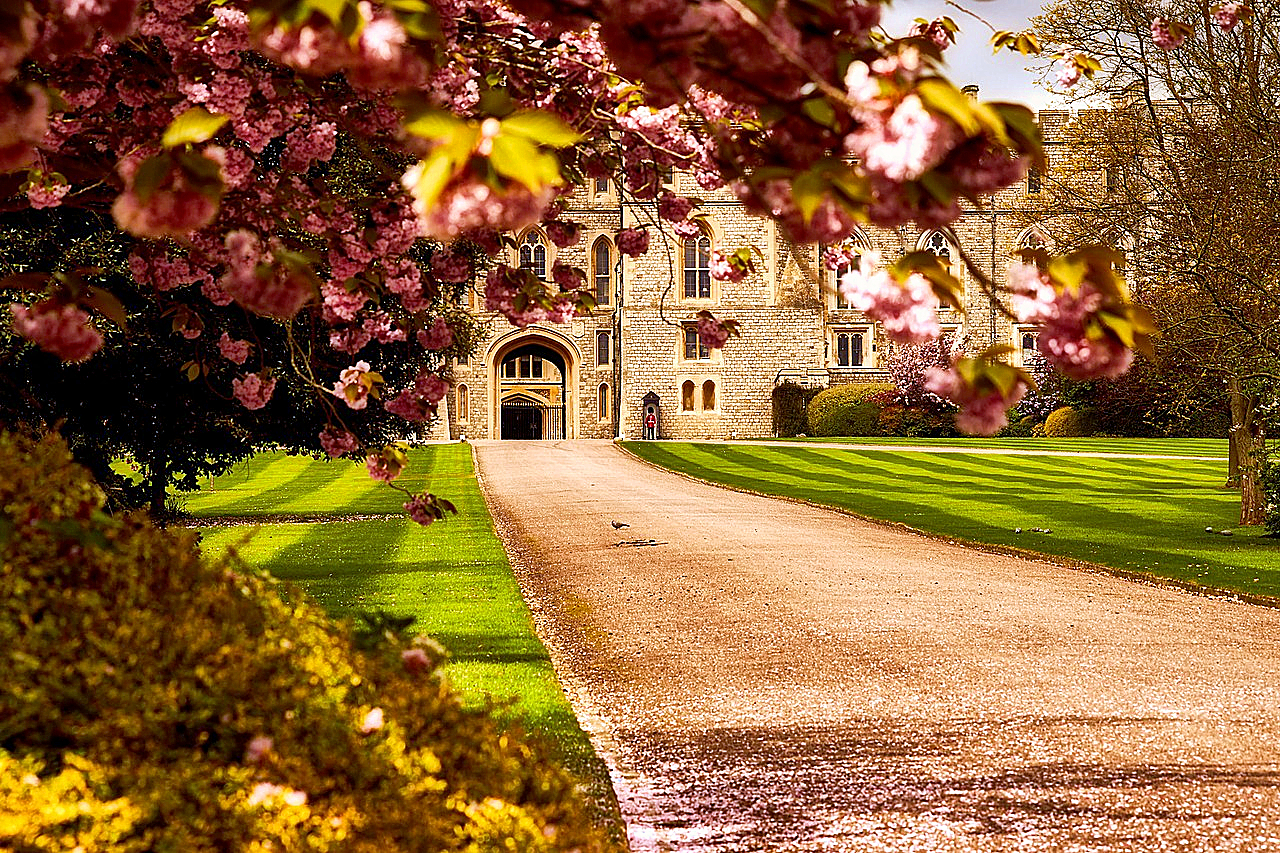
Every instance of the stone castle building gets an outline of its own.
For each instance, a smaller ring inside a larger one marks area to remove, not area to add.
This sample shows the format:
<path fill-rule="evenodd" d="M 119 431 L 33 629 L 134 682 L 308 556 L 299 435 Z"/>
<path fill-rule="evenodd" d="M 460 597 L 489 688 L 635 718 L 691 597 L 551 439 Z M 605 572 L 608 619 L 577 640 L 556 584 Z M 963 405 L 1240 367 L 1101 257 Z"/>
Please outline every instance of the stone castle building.
<path fill-rule="evenodd" d="M 821 247 L 791 245 L 769 219 L 748 213 L 727 189 L 705 194 L 688 175 L 677 172 L 666 177 L 667 190 L 703 199 L 707 226 L 699 237 L 685 240 L 659 225 L 654 204 L 620 199 L 613 183 L 597 179 L 568 199 L 564 217 L 582 224 L 578 243 L 560 250 L 536 227 L 515 236 L 518 247 L 509 260 L 546 277 L 556 260 L 583 269 L 600 305 L 591 315 L 562 324 L 541 323 L 517 330 L 500 315 L 484 313 L 482 297 L 472 295 L 472 306 L 489 332 L 473 357 L 456 365 L 447 419 L 452 437 L 520 439 L 645 438 L 646 412 L 654 413 L 656 437 L 675 439 L 745 439 L 771 436 L 771 389 L 785 380 L 808 386 L 883 380 L 887 341 L 877 324 L 840 302 L 833 275 L 821 265 Z M 1014 359 L 1035 346 L 1034 330 L 1012 324 L 977 286 L 957 254 L 959 248 L 994 281 L 1003 281 L 1013 251 L 1043 239 L 1027 222 L 1042 180 L 1034 170 L 1020 183 L 970 207 L 950 228 L 926 231 L 869 227 L 853 236 L 865 248 L 879 249 L 886 263 L 912 250 L 927 249 L 952 261 L 952 270 L 966 285 L 966 315 L 945 308 L 940 315 L 944 329 L 967 336 L 978 349 L 1003 342 L 1014 347 Z M 737 284 L 711 279 L 708 268 L 711 249 L 733 250 L 754 245 L 756 271 Z M 721 351 L 699 345 L 693 324 L 700 309 L 741 322 L 742 336 L 731 338 Z M 649 226 L 650 251 L 640 258 L 620 256 L 612 240 L 618 228 Z M 1040 116 L 1051 158 L 1053 139 L 1068 119 L 1066 112 L 1043 112 Z"/>

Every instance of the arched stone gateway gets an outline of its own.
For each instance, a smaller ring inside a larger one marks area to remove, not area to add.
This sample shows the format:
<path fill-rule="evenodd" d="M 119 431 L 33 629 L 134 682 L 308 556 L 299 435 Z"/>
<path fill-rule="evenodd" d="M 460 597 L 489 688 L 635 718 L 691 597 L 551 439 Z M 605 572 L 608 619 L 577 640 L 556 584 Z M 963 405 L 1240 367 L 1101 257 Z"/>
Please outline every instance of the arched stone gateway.
<path fill-rule="evenodd" d="M 491 385 L 493 389 L 491 435 L 504 440 L 560 440 L 577 437 L 577 369 L 579 358 L 573 346 L 552 336 L 533 331 L 523 333 L 497 344 L 489 361 L 493 372 Z"/>

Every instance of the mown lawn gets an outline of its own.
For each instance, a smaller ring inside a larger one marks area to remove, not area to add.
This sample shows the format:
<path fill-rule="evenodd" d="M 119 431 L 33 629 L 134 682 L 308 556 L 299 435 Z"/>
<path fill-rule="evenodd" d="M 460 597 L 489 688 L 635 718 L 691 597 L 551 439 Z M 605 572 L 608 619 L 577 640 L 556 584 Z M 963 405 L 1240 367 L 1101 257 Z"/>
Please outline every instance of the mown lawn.
<path fill-rule="evenodd" d="M 215 480 L 208 489 L 186 497 L 186 511 L 210 525 L 203 530 L 203 548 L 213 553 L 234 545 L 245 560 L 299 586 L 337 617 L 378 610 L 416 616 L 414 631 L 435 637 L 452 655 L 444 673 L 473 705 L 483 705 L 489 696 L 508 704 L 498 709 L 499 715 L 550 741 L 565 763 L 587 782 L 597 803 L 607 803 L 612 795 L 607 773 L 580 727 L 558 684 L 548 654 L 535 634 L 529 614 L 475 480 L 469 445 L 444 445 L 412 449 L 409 468 L 399 482 L 414 492 L 426 488 L 455 502 L 459 514 L 425 529 L 403 516 L 403 495 L 369 479 L 362 466 L 263 453 Z"/>
<path fill-rule="evenodd" d="M 1100 440 L 956 439 L 948 440 L 903 440 L 897 444 L 930 445 L 949 450 L 1012 449 L 1128 453 L 1130 458 L 967 452 L 904 451 L 890 442 L 870 449 L 666 442 L 628 442 L 624 447 L 643 459 L 714 482 L 762 493 L 788 496 L 962 540 L 1054 555 L 1217 590 L 1280 600 L 1280 540 L 1264 537 L 1260 528 L 1237 528 L 1239 494 L 1220 488 L 1225 477 L 1226 442 L 1191 440 Z M 1234 530 L 1231 537 L 1206 532 L 1205 527 Z M 882 439 L 850 439 L 849 443 L 883 443 Z M 1169 459 L 1143 459 L 1139 455 L 1181 457 Z"/>

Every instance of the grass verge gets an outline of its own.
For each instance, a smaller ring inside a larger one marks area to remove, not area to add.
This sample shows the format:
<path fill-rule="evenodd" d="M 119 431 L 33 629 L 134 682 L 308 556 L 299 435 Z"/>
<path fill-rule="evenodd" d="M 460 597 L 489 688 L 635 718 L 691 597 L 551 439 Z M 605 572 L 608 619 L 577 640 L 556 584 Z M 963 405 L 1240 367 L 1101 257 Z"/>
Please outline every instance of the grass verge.
<path fill-rule="evenodd" d="M 414 492 L 428 489 L 455 502 L 459 514 L 425 529 L 403 516 L 403 495 L 370 480 L 359 466 L 270 453 L 255 456 L 186 499 L 186 509 L 203 527 L 203 547 L 210 553 L 234 546 L 247 562 L 265 568 L 277 577 L 295 583 L 338 618 L 378 610 L 417 617 L 413 631 L 433 636 L 451 652 L 445 675 L 474 707 L 496 701 L 495 714 L 550 744 L 562 762 L 583 782 L 616 843 L 625 836 L 606 769 L 579 725 L 559 686 L 548 654 L 534 632 L 532 622 L 474 476 L 470 446 L 440 445 L 412 449 L 409 468 L 399 482 Z"/>
<path fill-rule="evenodd" d="M 740 489 L 798 499 L 964 541 L 1067 558 L 1193 587 L 1266 599 L 1280 605 L 1280 540 L 1263 537 L 1261 528 L 1235 528 L 1239 510 L 1239 493 L 1220 488 L 1225 475 L 1225 442 L 1212 445 L 1194 440 L 1145 440 L 1132 445 L 1113 439 L 1076 439 L 1068 446 L 1055 442 L 1053 448 L 1087 452 L 1131 453 L 1183 457 L 1178 459 L 1106 458 L 1054 455 L 1035 456 L 983 453 L 937 453 L 903 450 L 890 446 L 870 449 L 627 441 L 624 446 L 638 457 L 667 468 Z M 933 441 L 947 449 L 979 447 L 967 439 Z M 1041 449 L 1018 439 L 1003 439 L 1006 447 Z M 1206 532 L 1204 528 L 1233 529 L 1232 537 Z M 1221 461 L 1185 458 L 1200 455 L 1222 456 Z"/>

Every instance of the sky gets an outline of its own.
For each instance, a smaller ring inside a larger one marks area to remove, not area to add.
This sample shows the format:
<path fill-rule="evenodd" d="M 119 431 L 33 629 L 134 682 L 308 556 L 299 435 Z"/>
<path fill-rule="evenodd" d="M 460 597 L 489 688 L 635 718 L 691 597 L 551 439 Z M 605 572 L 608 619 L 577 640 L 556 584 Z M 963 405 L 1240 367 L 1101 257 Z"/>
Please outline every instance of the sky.
<path fill-rule="evenodd" d="M 956 42 L 946 53 L 952 81 L 958 86 L 974 83 L 980 86 L 980 99 L 1015 101 L 1036 108 L 1051 107 L 1059 102 L 1039 85 L 1034 75 L 1026 69 L 1028 59 L 1006 49 L 994 57 L 989 42 L 992 29 L 942 0 L 898 0 L 882 10 L 882 26 L 892 36 L 904 35 L 916 18 L 932 19 L 944 15 L 951 17 L 961 29 Z M 997 30 L 1021 31 L 1029 27 L 1029 18 L 1041 12 L 1040 3 L 1035 0 L 956 0 L 960 5 L 985 19 Z"/>

